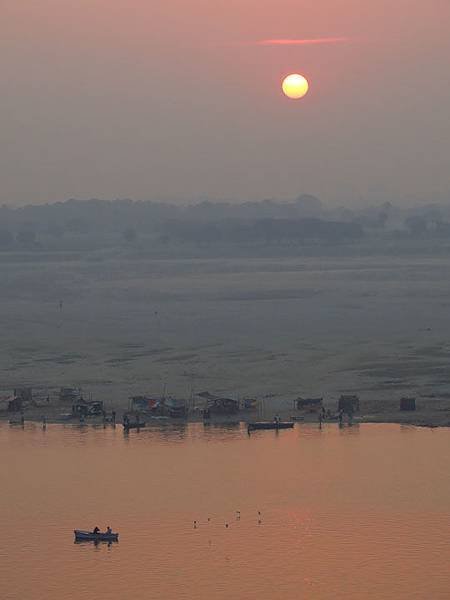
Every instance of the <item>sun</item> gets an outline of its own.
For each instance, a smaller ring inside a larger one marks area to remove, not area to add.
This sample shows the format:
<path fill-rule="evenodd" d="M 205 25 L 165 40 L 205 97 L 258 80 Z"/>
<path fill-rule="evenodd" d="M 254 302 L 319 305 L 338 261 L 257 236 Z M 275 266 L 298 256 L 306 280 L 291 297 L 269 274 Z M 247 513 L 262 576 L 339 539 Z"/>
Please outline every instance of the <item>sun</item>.
<path fill-rule="evenodd" d="M 284 93 L 288 98 L 293 99 L 299 99 L 304 97 L 307 93 L 309 89 L 309 84 L 306 78 L 299 74 L 290 74 L 283 80 L 282 85 L 282 89 Z"/>

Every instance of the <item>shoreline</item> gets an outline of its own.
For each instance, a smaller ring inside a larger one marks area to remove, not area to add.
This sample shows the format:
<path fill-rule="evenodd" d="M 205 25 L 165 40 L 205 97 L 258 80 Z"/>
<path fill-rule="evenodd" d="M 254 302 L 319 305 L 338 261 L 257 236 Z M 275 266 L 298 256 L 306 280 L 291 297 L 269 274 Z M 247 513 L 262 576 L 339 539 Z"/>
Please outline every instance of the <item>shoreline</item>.
<path fill-rule="evenodd" d="M 201 423 L 212 426 L 237 424 L 258 421 L 272 421 L 276 413 L 283 420 L 293 420 L 299 424 L 319 424 L 318 414 L 279 410 L 268 414 L 262 415 L 255 411 L 243 411 L 230 415 L 215 415 L 208 420 L 204 420 L 200 415 L 189 415 L 184 418 L 160 417 L 141 414 L 142 420 L 146 422 L 145 428 L 153 426 L 181 425 L 195 423 Z M 420 410 L 413 414 L 409 413 L 399 414 L 376 412 L 359 415 L 354 414 L 352 425 L 365 424 L 393 424 L 432 428 L 450 428 L 450 414 L 437 414 L 430 411 Z M 102 417 L 88 417 L 84 421 L 59 414 L 55 414 L 54 406 L 52 410 L 32 409 L 24 413 L 24 423 L 30 423 L 43 424 L 44 420 L 46 425 L 54 424 L 82 426 L 112 426 L 111 421 L 105 422 Z M 8 423 L 13 426 L 20 426 L 18 413 L 0 413 L 0 423 Z M 116 414 L 116 426 L 122 427 L 122 421 L 125 410 L 118 410 Z M 323 425 L 332 424 L 338 424 L 337 419 L 323 419 Z M 345 415 L 343 425 L 348 426 L 348 419 Z"/>

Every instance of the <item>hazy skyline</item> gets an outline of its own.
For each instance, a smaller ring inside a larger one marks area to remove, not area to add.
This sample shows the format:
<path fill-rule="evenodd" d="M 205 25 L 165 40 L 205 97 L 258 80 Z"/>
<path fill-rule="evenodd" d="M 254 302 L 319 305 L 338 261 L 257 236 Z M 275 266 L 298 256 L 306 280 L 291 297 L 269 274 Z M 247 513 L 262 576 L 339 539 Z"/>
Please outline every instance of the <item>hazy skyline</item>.
<path fill-rule="evenodd" d="M 49 202 L 71 198 L 197 199 L 202 197 L 239 199 L 286 198 L 309 192 L 318 196 L 328 204 L 386 201 L 450 199 L 449 157 L 450 153 L 450 78 L 448 74 L 450 5 L 446 0 L 366 0 L 324 0 L 313 3 L 302 0 L 255 1 L 157 0 L 42 0 L 36 3 L 3 0 L 0 9 L 2 96 L 0 104 L 0 126 L 2 133 L 0 203 L 21 204 Z M 310 79 L 310 93 L 301 101 L 290 101 L 281 94 L 280 80 L 290 72 L 300 72 Z"/>

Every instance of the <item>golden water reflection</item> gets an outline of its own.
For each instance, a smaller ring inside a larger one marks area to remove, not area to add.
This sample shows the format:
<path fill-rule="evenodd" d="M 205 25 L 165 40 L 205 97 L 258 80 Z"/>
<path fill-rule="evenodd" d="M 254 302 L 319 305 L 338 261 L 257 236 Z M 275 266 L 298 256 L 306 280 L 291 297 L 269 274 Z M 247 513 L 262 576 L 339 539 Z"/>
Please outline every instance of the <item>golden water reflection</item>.
<path fill-rule="evenodd" d="M 49 425 L 45 432 L 37 425 L 26 425 L 24 430 L 0 425 L 0 528 L 0 598 L 7 600 L 108 599 L 229 599 L 290 600 L 294 598 L 317 599 L 405 598 L 443 599 L 449 597 L 450 469 L 450 431 L 383 425 L 365 425 L 351 428 L 298 426 L 292 431 L 260 432 L 248 436 L 243 426 L 215 427 L 193 424 L 186 426 L 164 426 L 124 435 L 121 429 Z M 95 527 L 110 525 L 121 533 L 119 544 L 73 544 L 73 529 Z"/>

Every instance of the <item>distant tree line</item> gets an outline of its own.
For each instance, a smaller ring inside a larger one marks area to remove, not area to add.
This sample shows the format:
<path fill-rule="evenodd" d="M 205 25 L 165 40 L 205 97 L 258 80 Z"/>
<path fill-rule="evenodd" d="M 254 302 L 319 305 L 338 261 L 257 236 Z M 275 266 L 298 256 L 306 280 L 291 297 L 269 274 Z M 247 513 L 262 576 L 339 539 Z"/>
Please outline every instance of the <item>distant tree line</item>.
<path fill-rule="evenodd" d="M 191 221 L 172 220 L 165 223 L 164 232 L 171 239 L 184 243 L 208 244 L 225 243 L 248 244 L 263 244 L 267 245 L 280 244 L 298 244 L 316 242 L 328 242 L 332 243 L 357 240 L 363 237 L 363 228 L 360 224 L 321 220 L 316 218 L 295 219 L 275 218 L 262 218 L 264 219 L 228 220 L 215 221 L 206 223 L 198 223 Z"/>
<path fill-rule="evenodd" d="M 108 237 L 109 243 L 133 245 L 145 238 L 159 243 L 232 244 L 292 244 L 355 241 L 366 235 L 382 235 L 389 232 L 400 237 L 422 238 L 427 237 L 450 238 L 450 206 L 431 204 L 402 210 L 389 202 L 376 206 L 353 208 L 340 207 L 327 209 L 316 196 L 302 195 L 291 201 L 267 200 L 241 203 L 204 201 L 189 205 L 182 205 L 164 202 L 121 200 L 110 201 L 93 199 L 83 201 L 74 199 L 63 202 L 14 208 L 5 205 L 0 207 L 0 251 L 12 248 L 37 249 L 42 247 L 61 248 L 69 240 L 98 240 L 98 244 L 103 243 L 100 236 Z"/>

